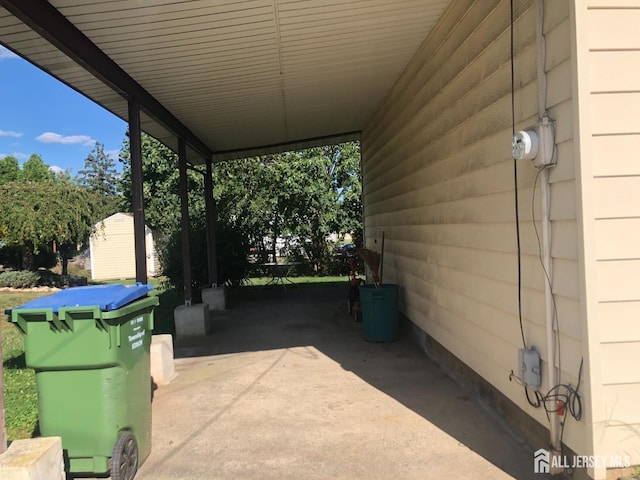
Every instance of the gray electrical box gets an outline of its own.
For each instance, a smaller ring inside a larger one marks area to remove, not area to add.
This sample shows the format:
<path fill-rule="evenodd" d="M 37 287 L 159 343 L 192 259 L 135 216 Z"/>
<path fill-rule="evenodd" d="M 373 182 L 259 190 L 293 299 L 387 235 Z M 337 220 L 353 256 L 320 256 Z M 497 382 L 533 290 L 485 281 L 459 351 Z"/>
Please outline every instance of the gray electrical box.
<path fill-rule="evenodd" d="M 541 385 L 540 366 L 540 354 L 533 348 L 529 348 L 527 349 L 519 349 L 518 354 L 518 360 L 519 376 L 526 387 L 535 390 Z"/>

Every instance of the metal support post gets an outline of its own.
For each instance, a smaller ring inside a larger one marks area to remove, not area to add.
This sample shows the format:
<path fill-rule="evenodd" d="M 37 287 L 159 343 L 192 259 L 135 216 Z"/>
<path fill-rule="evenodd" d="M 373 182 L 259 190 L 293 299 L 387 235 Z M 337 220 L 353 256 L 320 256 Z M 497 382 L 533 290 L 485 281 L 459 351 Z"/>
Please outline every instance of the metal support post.
<path fill-rule="evenodd" d="M 146 284 L 147 278 L 145 232 L 144 200 L 143 191 L 143 176 L 141 142 L 140 111 L 139 104 L 130 101 L 128 105 L 129 123 L 130 149 L 132 192 L 132 206 L 134 221 L 134 239 L 136 274 L 136 281 Z"/>
<path fill-rule="evenodd" d="M 216 238 L 215 225 L 217 214 L 215 200 L 213 196 L 212 167 L 212 163 L 211 158 L 208 158 L 206 164 L 206 172 L 204 176 L 205 203 L 206 213 L 206 228 L 208 267 L 208 281 L 211 286 L 217 285 L 218 280 Z"/>
<path fill-rule="evenodd" d="M 179 169 L 179 187 L 181 214 L 181 238 L 182 242 L 184 297 L 185 304 L 190 306 L 192 299 L 192 277 L 190 255 L 189 211 L 188 204 L 187 168 L 186 149 L 186 144 L 183 138 L 178 138 L 178 145 Z"/>

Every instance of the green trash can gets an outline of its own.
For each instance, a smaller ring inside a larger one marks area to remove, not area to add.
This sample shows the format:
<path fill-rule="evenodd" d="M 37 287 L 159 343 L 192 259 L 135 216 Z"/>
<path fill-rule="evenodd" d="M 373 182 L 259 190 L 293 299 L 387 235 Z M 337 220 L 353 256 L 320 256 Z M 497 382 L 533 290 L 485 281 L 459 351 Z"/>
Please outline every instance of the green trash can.
<path fill-rule="evenodd" d="M 66 470 L 72 473 L 111 474 L 112 480 L 131 479 L 151 451 L 151 403 L 150 348 L 154 309 L 159 303 L 157 297 L 146 296 L 152 286 L 137 284 L 133 285 L 108 285 L 71 288 L 50 296 L 40 298 L 11 310 L 9 319 L 23 331 L 26 365 L 35 370 L 40 431 L 43 436 L 61 436 Z"/>
<path fill-rule="evenodd" d="M 398 336 L 399 313 L 398 310 L 398 293 L 399 287 L 395 284 L 383 284 L 378 287 L 370 285 L 360 285 L 360 299 L 362 315 L 364 336 L 366 340 L 373 342 L 388 342 L 395 341 Z"/>

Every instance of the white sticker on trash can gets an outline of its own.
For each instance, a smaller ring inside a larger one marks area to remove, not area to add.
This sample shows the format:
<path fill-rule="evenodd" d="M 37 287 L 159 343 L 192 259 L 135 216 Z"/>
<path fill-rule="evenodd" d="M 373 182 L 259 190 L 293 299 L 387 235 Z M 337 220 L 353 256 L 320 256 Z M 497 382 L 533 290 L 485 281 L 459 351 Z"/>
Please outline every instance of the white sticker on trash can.
<path fill-rule="evenodd" d="M 142 328 L 142 324 L 144 321 L 144 316 L 140 316 L 135 318 L 130 321 L 130 325 L 133 326 L 133 330 L 134 334 L 129 336 L 128 337 L 132 350 L 139 348 L 143 345 L 143 341 L 145 330 L 141 330 Z"/>
<path fill-rule="evenodd" d="M 136 333 L 133 335 L 128 336 L 128 339 L 130 343 L 132 351 L 142 346 L 143 344 L 143 339 L 145 334 L 145 330 L 143 330 Z"/>
<path fill-rule="evenodd" d="M 135 318 L 130 321 L 130 325 L 135 326 L 140 324 L 144 321 L 144 317 L 142 316 L 140 316 Z M 133 329 L 135 330 L 139 330 L 140 327 L 139 326 L 135 328 Z"/>

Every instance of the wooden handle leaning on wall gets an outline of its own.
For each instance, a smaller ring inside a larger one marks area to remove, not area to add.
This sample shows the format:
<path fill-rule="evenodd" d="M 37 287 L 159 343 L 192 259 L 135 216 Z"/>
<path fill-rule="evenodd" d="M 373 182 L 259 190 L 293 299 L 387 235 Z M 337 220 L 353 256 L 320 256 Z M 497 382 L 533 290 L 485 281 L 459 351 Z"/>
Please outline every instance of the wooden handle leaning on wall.
<path fill-rule="evenodd" d="M 380 264 L 379 271 L 379 280 L 381 286 L 383 283 L 383 275 L 384 255 L 385 235 L 385 231 L 382 231 L 381 250 Z"/>

